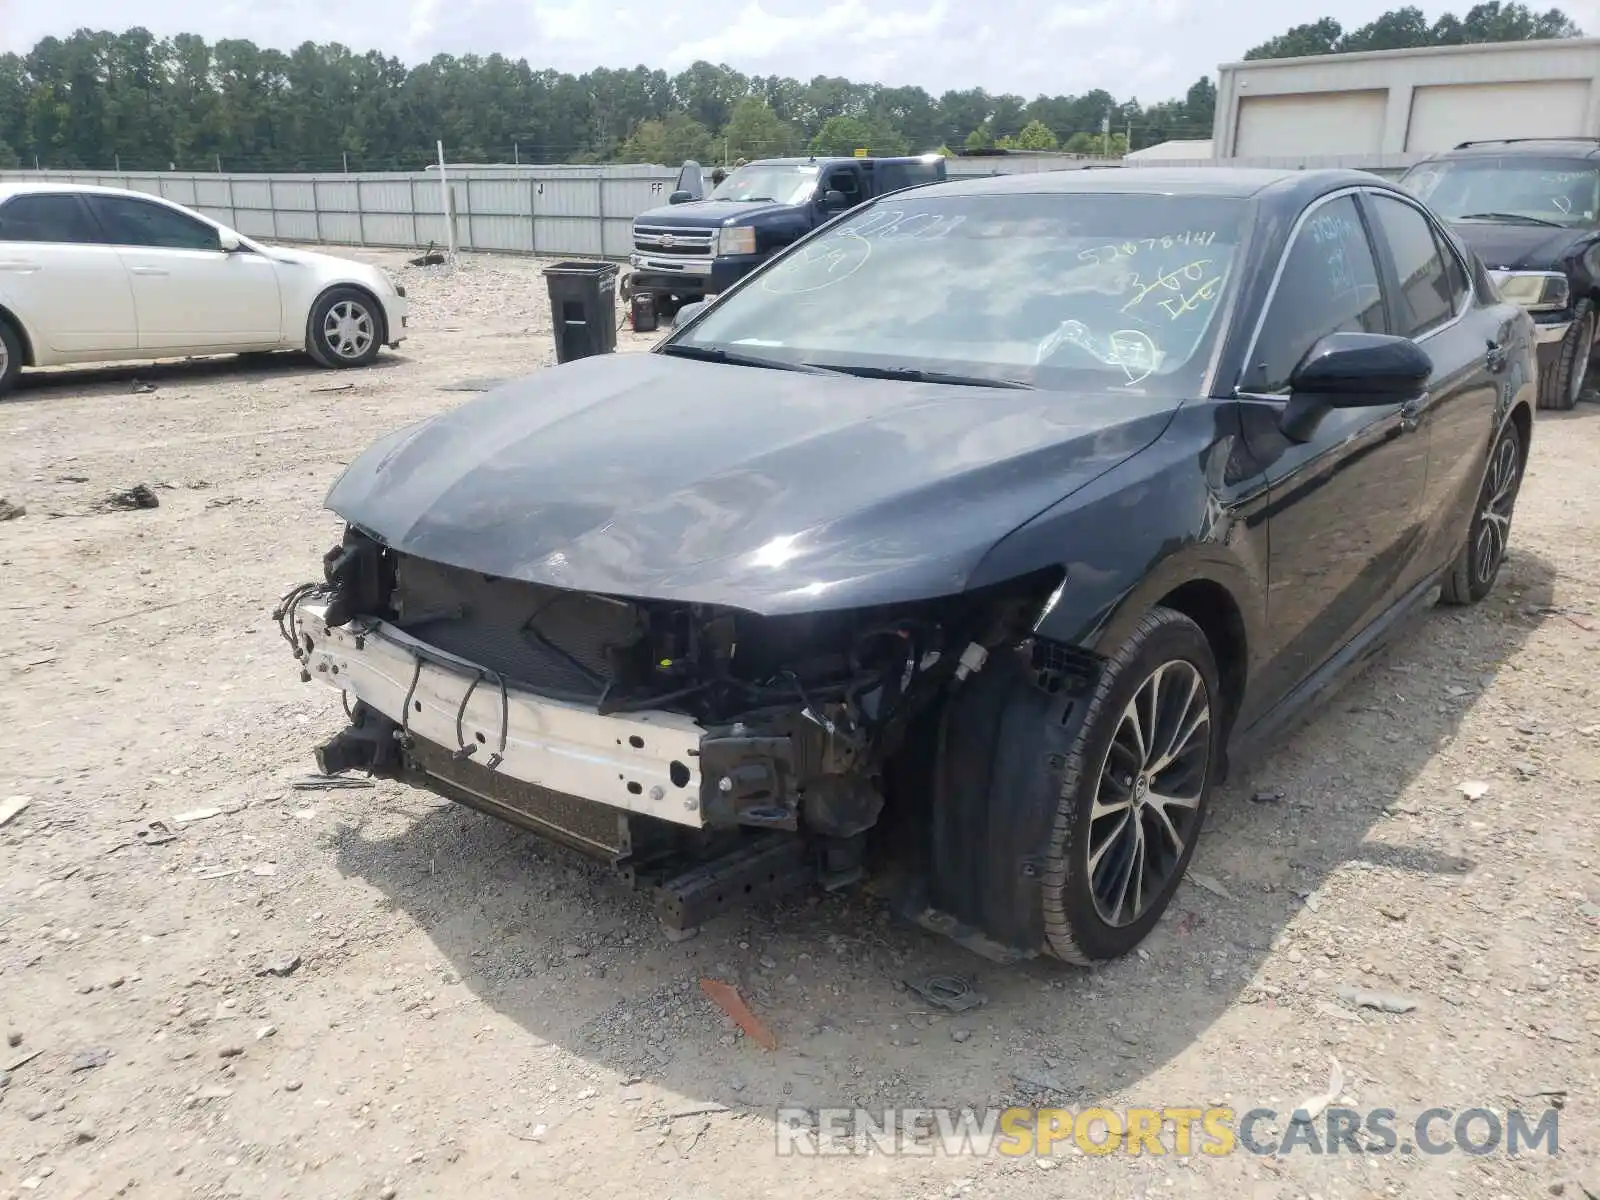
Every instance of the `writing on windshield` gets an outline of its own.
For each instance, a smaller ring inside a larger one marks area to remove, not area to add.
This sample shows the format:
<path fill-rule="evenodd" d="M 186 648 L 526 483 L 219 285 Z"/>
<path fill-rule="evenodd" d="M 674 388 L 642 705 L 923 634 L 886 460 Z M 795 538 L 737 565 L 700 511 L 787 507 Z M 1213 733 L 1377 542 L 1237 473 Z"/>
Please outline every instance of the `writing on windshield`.
<path fill-rule="evenodd" d="M 1600 222 L 1600 167 L 1581 160 L 1531 158 L 1526 155 L 1441 161 L 1419 165 L 1402 178 L 1402 184 L 1447 219 L 1480 219 L 1513 220 L 1524 217 L 1531 223 L 1551 223 L 1574 226 Z"/>
<path fill-rule="evenodd" d="M 803 361 L 880 368 L 898 366 L 967 377 L 985 376 L 1043 387 L 1096 377 L 1101 387 L 1181 387 L 1200 370 L 1233 269 L 1245 202 L 1230 197 L 1042 193 L 1032 194 L 898 197 L 870 208 L 797 246 L 698 322 L 685 339 Z"/>

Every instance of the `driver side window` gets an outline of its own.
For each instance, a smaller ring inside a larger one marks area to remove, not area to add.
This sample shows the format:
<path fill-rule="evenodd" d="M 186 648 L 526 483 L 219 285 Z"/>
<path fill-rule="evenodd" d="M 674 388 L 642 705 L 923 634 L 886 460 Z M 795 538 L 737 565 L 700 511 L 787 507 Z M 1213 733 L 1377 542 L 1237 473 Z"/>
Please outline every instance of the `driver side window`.
<path fill-rule="evenodd" d="M 852 169 L 847 167 L 834 169 L 827 176 L 822 186 L 823 194 L 833 189 L 844 195 L 847 207 L 853 207 L 860 202 L 860 187 L 856 172 Z"/>
<path fill-rule="evenodd" d="M 1386 333 L 1386 318 L 1374 255 L 1354 197 L 1345 195 L 1316 206 L 1300 227 L 1287 254 L 1283 270 L 1239 386 L 1248 393 L 1271 394 L 1284 392 L 1294 369 L 1320 338 L 1336 332 Z"/>

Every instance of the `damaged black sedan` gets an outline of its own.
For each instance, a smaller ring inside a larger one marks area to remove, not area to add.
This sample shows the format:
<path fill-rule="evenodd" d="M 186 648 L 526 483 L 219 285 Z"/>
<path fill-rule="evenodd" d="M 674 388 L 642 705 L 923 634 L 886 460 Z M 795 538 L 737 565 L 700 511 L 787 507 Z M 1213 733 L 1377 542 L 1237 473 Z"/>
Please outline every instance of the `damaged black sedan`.
<path fill-rule="evenodd" d="M 1529 444 L 1536 379 L 1532 325 L 1419 202 L 1370 174 L 1144 170 L 989 177 L 893 194 L 834 220 L 683 321 L 653 352 L 590 357 L 540 373 L 381 439 L 344 472 L 326 502 L 348 525 L 318 581 L 290 593 L 281 620 L 304 673 L 344 691 L 351 725 L 317 751 L 321 769 L 395 775 L 603 859 L 654 896 L 668 926 L 687 929 L 736 903 L 876 876 L 906 915 L 998 958 L 1044 953 L 1082 964 L 1126 954 L 1151 930 L 1178 886 L 1230 757 L 1282 731 L 1408 614 L 1434 600 L 1477 602 L 1496 581 Z"/>

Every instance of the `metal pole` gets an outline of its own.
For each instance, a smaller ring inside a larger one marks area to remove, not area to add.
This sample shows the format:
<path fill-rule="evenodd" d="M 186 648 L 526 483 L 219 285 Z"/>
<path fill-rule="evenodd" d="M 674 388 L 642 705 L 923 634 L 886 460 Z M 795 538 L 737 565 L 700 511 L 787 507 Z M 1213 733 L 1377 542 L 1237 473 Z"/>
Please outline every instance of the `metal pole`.
<path fill-rule="evenodd" d="M 362 192 L 362 180 L 355 181 L 356 212 L 358 219 L 358 236 L 359 244 L 366 246 L 366 241 L 364 218 L 364 206 Z"/>
<path fill-rule="evenodd" d="M 274 180 L 270 175 L 267 181 L 269 192 L 269 209 L 272 227 L 271 239 L 275 241 L 279 238 L 278 225 L 278 212 L 276 206 Z"/>
<path fill-rule="evenodd" d="M 514 143 L 514 165 L 520 165 L 520 143 Z"/>
<path fill-rule="evenodd" d="M 342 156 L 343 162 L 343 170 L 345 174 L 349 174 L 348 156 L 348 152 L 343 152 Z"/>
<path fill-rule="evenodd" d="M 216 171 L 220 175 L 222 172 L 222 165 L 220 161 L 220 154 L 214 155 Z"/>
<path fill-rule="evenodd" d="M 315 240 L 320 243 L 324 240 L 321 223 L 320 203 L 318 182 L 314 175 L 312 181 Z"/>
<path fill-rule="evenodd" d="M 120 154 L 114 154 L 114 169 L 115 173 L 120 174 Z"/>
<path fill-rule="evenodd" d="M 455 234 L 449 187 L 446 171 L 445 159 L 442 140 L 438 140 L 437 149 L 444 217 L 447 239 L 448 257 L 452 262 L 455 258 Z"/>

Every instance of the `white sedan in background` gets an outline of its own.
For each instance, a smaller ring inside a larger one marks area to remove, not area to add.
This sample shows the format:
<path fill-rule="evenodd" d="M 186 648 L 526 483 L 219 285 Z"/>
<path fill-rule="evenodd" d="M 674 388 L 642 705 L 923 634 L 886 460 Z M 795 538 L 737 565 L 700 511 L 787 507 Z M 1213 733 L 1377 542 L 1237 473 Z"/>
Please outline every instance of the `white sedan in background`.
<path fill-rule="evenodd" d="M 358 367 L 372 363 L 382 345 L 396 347 L 406 334 L 407 308 L 404 291 L 378 268 L 335 256 L 261 244 L 184 207 L 145 193 L 83 185 L 0 183 L 0 396 L 13 386 L 21 368 L 232 353 L 303 349 L 325 367 Z"/>

